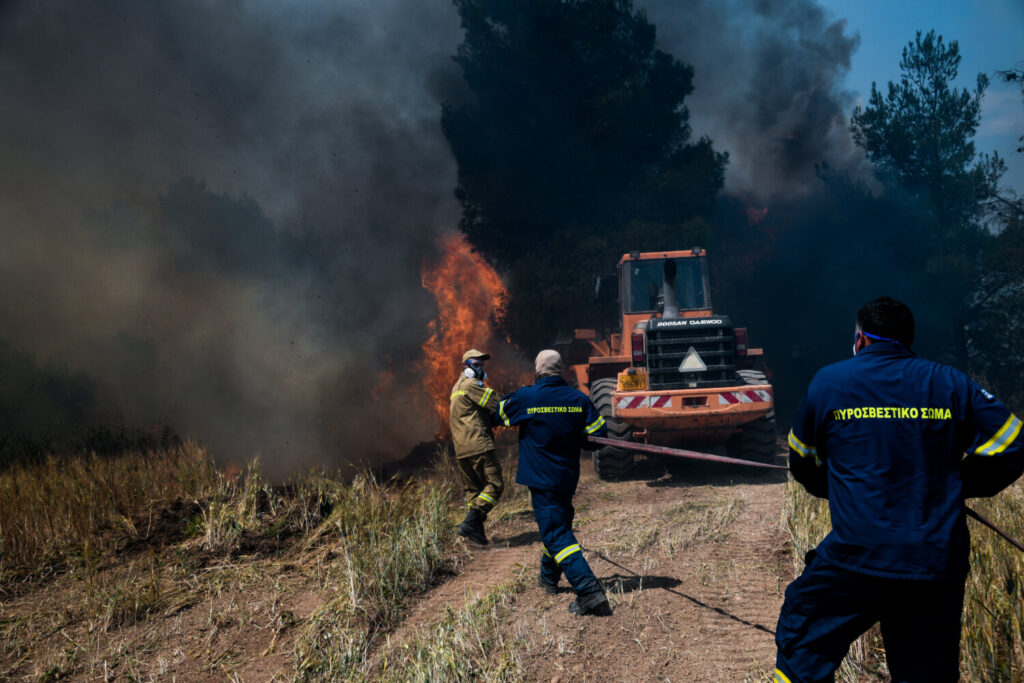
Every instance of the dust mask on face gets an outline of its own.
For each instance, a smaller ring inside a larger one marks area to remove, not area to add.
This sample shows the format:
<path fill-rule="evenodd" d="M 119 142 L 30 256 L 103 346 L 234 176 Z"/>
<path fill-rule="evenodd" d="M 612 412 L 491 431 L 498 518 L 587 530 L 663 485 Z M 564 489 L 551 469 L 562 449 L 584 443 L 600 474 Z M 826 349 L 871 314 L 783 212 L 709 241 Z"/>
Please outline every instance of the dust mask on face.
<path fill-rule="evenodd" d="M 484 380 L 487 378 L 487 374 L 482 363 L 470 364 L 468 362 L 464 372 L 465 377 L 472 379 Z"/>

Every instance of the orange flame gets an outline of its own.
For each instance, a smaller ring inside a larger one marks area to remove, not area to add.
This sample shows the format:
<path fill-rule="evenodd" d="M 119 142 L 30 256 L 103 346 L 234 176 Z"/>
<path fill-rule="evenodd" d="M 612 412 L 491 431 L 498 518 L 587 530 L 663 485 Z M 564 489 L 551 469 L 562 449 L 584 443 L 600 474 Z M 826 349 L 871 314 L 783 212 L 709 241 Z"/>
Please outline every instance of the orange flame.
<path fill-rule="evenodd" d="M 440 239 L 442 257 L 437 264 L 423 264 L 422 284 L 438 300 L 439 318 L 428 325 L 432 336 L 423 344 L 424 387 L 435 408 L 440 434 L 447 434 L 451 388 L 462 369 L 462 354 L 471 348 L 495 355 L 496 351 L 511 351 L 507 343 L 499 337 L 495 328 L 500 325 L 508 294 L 498 274 L 470 246 L 461 234 L 447 234 Z M 508 375 L 500 371 L 507 368 L 488 366 L 489 373 L 494 368 L 499 377 Z M 512 353 L 502 353 L 511 359 Z"/>

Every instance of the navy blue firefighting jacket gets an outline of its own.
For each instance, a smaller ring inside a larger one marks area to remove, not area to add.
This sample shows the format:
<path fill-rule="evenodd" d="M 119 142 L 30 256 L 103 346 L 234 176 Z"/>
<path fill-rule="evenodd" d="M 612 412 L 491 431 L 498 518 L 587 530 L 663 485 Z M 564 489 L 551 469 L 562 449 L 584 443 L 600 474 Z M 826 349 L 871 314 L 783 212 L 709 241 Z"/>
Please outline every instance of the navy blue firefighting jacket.
<path fill-rule="evenodd" d="M 816 550 L 822 557 L 846 569 L 885 577 L 928 579 L 962 577 L 968 566 L 969 539 L 964 510 L 964 498 L 994 495 L 1019 477 L 1024 468 L 1020 420 L 984 389 L 958 370 L 916 357 L 912 352 L 892 342 L 876 342 L 860 350 L 855 357 L 827 366 L 814 377 L 789 433 L 790 465 L 793 477 L 815 495 L 828 498 L 833 528 Z"/>
<path fill-rule="evenodd" d="M 570 387 L 561 377 L 548 376 L 538 379 L 534 385 L 524 387 L 506 396 L 499 404 L 499 417 L 506 426 L 519 425 L 519 461 L 516 482 L 529 487 L 573 494 L 578 483 L 580 451 L 585 445 L 587 436 L 604 436 L 608 433 L 605 421 L 585 394 Z"/>

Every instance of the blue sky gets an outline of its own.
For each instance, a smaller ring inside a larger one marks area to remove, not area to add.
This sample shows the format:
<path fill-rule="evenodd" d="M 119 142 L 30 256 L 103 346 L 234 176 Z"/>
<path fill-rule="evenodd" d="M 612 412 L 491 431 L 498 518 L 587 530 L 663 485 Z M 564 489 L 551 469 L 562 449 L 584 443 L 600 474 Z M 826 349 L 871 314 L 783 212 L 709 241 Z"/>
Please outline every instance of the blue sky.
<path fill-rule="evenodd" d="M 1024 0 L 818 0 L 837 18 L 845 18 L 848 23 L 847 33 L 859 33 L 861 42 L 853 58 L 846 86 L 866 102 L 873 80 L 885 94 L 888 81 L 898 81 L 901 49 L 913 39 L 917 30 L 927 31 L 934 28 L 947 41 L 958 40 L 962 59 L 958 80 L 958 86 L 973 89 L 977 73 L 985 72 L 992 80 L 985 96 L 981 127 L 975 141 L 977 150 L 984 152 L 998 151 L 1010 167 L 1002 182 L 1024 196 L 1024 154 L 1015 152 L 1019 136 L 1024 134 L 1024 107 L 1019 88 L 1011 88 L 998 81 L 993 75 L 996 70 L 1024 67 Z"/>

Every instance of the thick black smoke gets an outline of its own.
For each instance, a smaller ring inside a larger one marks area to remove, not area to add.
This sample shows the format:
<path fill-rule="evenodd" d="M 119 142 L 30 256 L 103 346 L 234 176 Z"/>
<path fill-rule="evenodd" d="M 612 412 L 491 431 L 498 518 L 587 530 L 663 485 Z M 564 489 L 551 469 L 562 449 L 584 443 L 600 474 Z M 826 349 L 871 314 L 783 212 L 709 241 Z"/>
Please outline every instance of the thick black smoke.
<path fill-rule="evenodd" d="M 405 375 L 435 313 L 432 300 L 420 285 L 420 265 L 432 256 L 436 235 L 458 222 L 452 195 L 456 172 L 439 130 L 439 104 L 459 82 L 451 57 L 459 38 L 458 20 L 447 3 L 412 3 L 395 0 L 283 3 L 28 0 L 5 3 L 0 11 L 0 205 L 0 337 L 13 348 L 31 352 L 40 366 L 55 361 L 92 379 L 102 418 L 132 424 L 171 423 L 180 433 L 210 442 L 220 455 L 246 458 L 260 452 L 267 461 L 339 461 L 402 453 L 431 434 L 430 413 L 415 411 Z M 374 399 L 371 391 L 390 362 L 399 369 L 391 394 Z"/>
<path fill-rule="evenodd" d="M 720 199 L 712 247 L 713 285 L 717 309 L 747 328 L 753 343 L 766 349 L 767 368 L 774 384 L 778 417 L 785 427 L 813 372 L 845 352 L 844 339 L 859 304 L 884 293 L 908 299 L 907 280 L 900 274 L 899 254 L 879 247 L 877 237 L 859 238 L 863 227 L 858 221 L 870 218 L 877 229 L 886 230 L 885 213 L 868 204 L 868 195 L 828 188 L 815 171 L 823 165 L 877 188 L 862 152 L 853 145 L 845 113 L 855 96 L 843 84 L 860 36 L 848 34 L 843 18 L 831 16 L 814 0 L 696 0 L 680 12 L 677 4 L 662 0 L 639 0 L 659 28 L 659 40 L 670 52 L 694 65 L 696 91 L 689 101 L 694 129 L 709 136 L 730 155 L 724 196 Z M 878 267 L 880 254 L 887 260 L 884 267 Z"/>
<path fill-rule="evenodd" d="M 731 157 L 715 226 L 712 255 L 720 309 L 749 327 L 754 343 L 765 346 L 773 376 L 780 420 L 786 424 L 815 369 L 848 355 L 854 316 L 861 304 L 885 294 L 906 302 L 915 313 L 918 331 L 915 349 L 927 357 L 956 365 L 995 387 L 997 378 L 986 376 L 981 357 L 964 358 L 963 329 L 981 324 L 977 319 L 957 320 L 958 303 L 979 283 L 964 278 L 972 247 L 964 242 L 946 249 L 926 202 L 889 179 L 878 176 L 853 142 L 846 116 L 855 94 L 847 91 L 843 82 L 860 37 L 848 34 L 843 18 L 831 15 L 813 0 L 700 0 L 686 3 L 686 10 L 663 0 L 637 0 L 658 26 L 661 45 L 694 66 L 696 89 L 689 101 L 695 131 L 709 134 Z M 928 29 L 928 17 L 921 16 L 921 29 Z"/>
<path fill-rule="evenodd" d="M 416 404 L 410 376 L 435 307 L 420 285 L 420 264 L 433 256 L 436 234 L 459 223 L 455 164 L 440 129 L 441 104 L 466 98 L 460 72 L 451 59 L 462 37 L 457 13 L 448 1 L 367 0 L 286 2 L 13 0 L 0 4 L 0 350 L 25 381 L 0 387 L 0 405 L 16 405 L 11 386 L 28 386 L 41 403 L 18 413 L 45 421 L 43 403 L 67 397 L 60 419 L 170 425 L 234 458 L 261 454 L 273 463 L 394 457 L 432 434 L 431 410 Z M 859 39 L 812 0 L 636 0 L 657 28 L 659 47 L 694 67 L 695 92 L 687 99 L 694 138 L 707 134 L 731 156 L 714 238 L 728 253 L 712 253 L 726 313 L 746 324 L 797 392 L 813 368 L 845 351 L 839 333 L 865 297 L 906 292 L 914 245 L 889 245 L 880 223 L 891 207 L 841 183 L 829 190 L 813 173 L 821 161 L 857 180 L 869 178 L 862 156 L 852 145 L 842 113 L 850 101 L 842 82 Z M 373 396 L 380 372 L 392 366 L 398 374 L 388 393 Z M 885 268 L 866 274 L 879 250 L 886 250 Z M 817 288 L 813 299 L 792 300 L 794 288 Z M 868 241 L 856 237 L 864 220 L 877 228 Z M 747 208 L 770 209 L 761 223 L 752 223 Z M 826 307 L 835 321 L 823 326 L 814 307 Z M 799 272 L 814 263 L 818 281 Z"/>
<path fill-rule="evenodd" d="M 718 148 L 730 152 L 725 189 L 760 201 L 806 193 L 816 188 L 815 165 L 823 163 L 866 176 L 862 153 L 853 146 L 844 113 L 855 97 L 842 84 L 859 43 L 859 36 L 848 34 L 843 18 L 832 16 L 814 0 L 697 0 L 681 3 L 670 0 L 636 0 L 657 28 L 661 47 L 695 68 L 695 92 L 688 101 L 694 131 L 711 136 Z"/>

